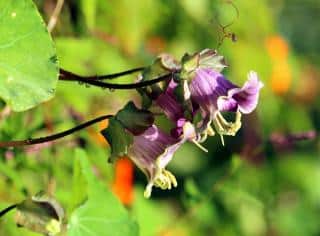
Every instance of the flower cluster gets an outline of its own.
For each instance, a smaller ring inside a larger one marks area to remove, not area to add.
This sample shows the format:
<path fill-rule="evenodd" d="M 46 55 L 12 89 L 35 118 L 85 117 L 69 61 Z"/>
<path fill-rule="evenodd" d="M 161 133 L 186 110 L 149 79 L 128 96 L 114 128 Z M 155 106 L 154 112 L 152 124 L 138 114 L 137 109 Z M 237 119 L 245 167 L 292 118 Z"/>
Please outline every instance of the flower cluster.
<path fill-rule="evenodd" d="M 177 181 L 173 174 L 166 169 L 174 154 L 181 145 L 186 142 L 192 142 L 203 150 L 208 151 L 201 145 L 208 137 L 216 134 L 220 135 L 223 144 L 223 135 L 229 135 L 234 136 L 241 127 L 241 115 L 251 113 L 257 106 L 260 90 L 263 86 L 256 73 L 252 71 L 248 73 L 248 79 L 241 88 L 225 78 L 220 72 L 226 67 L 223 57 L 213 50 L 207 49 L 192 55 L 185 54 L 180 63 L 167 54 L 159 56 L 156 61 L 141 74 L 140 81 L 149 80 L 156 76 L 168 74 L 169 80 L 139 90 L 143 100 L 143 110 L 144 114 L 152 110 L 161 111 L 174 125 L 170 133 L 166 133 L 149 118 L 137 119 L 134 125 L 122 120 L 123 114 L 115 118 L 123 125 L 125 135 L 130 135 L 130 139 L 126 139 L 125 149 L 121 153 L 113 151 L 118 148 L 114 144 L 118 140 L 111 140 L 108 129 L 104 134 L 111 145 L 112 155 L 116 156 L 125 154 L 129 156 L 136 165 L 144 172 L 149 180 L 144 193 L 145 197 L 150 197 L 153 186 L 163 189 L 170 189 L 177 186 Z M 235 113 L 235 121 L 227 121 L 223 116 L 223 112 Z M 136 125 L 140 125 L 139 132 L 134 132 Z M 148 120 L 148 125 L 142 126 L 143 120 Z M 155 112 L 151 113 L 147 116 L 154 116 Z M 138 114 L 140 109 L 135 108 Z M 124 113 L 122 109 L 119 113 Z"/>

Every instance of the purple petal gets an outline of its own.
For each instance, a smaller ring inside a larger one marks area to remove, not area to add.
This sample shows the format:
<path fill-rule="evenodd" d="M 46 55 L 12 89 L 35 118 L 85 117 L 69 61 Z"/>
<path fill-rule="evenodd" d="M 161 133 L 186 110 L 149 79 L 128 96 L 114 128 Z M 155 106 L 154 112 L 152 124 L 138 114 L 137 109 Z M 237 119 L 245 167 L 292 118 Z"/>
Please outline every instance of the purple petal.
<path fill-rule="evenodd" d="M 183 117 L 183 111 L 182 107 L 178 102 L 174 94 L 174 90 L 178 84 L 171 80 L 165 92 L 160 95 L 156 100 L 156 104 L 161 108 L 166 115 L 168 117 L 174 122 L 178 120 L 179 118 Z"/>
<path fill-rule="evenodd" d="M 230 90 L 228 94 L 228 97 L 236 101 L 238 105 L 240 112 L 244 113 L 245 114 L 251 113 L 256 107 L 258 102 L 259 94 L 260 89 L 263 87 L 263 83 L 259 80 L 256 72 L 251 71 L 248 75 L 248 79 L 242 88 L 235 88 Z"/>
<path fill-rule="evenodd" d="M 205 68 L 201 68 L 196 70 L 196 74 L 194 78 L 190 84 L 190 89 L 192 101 L 196 106 L 199 106 L 201 114 L 203 118 L 202 121 L 197 124 L 197 126 L 200 130 L 200 132 L 205 131 L 208 127 L 215 115 L 218 110 L 218 106 L 226 106 L 228 105 L 229 109 L 232 104 L 234 107 L 234 102 L 228 102 L 228 104 L 218 104 L 218 98 L 223 96 L 224 97 L 228 95 L 228 91 L 238 87 L 229 81 L 221 74 L 211 69 Z"/>
<path fill-rule="evenodd" d="M 217 109 L 217 101 L 220 96 L 226 96 L 229 90 L 237 87 L 229 81 L 221 74 L 211 69 L 205 68 L 207 69 L 197 69 L 195 77 L 191 82 L 190 85 L 191 96 L 194 102 L 200 106 L 200 109 L 212 115 Z"/>
<path fill-rule="evenodd" d="M 183 126 L 186 122 L 187 120 L 185 118 L 181 118 L 177 120 L 176 123 L 176 127 L 171 130 L 171 136 L 177 139 L 183 135 Z"/>
<path fill-rule="evenodd" d="M 167 163 L 171 160 L 173 153 L 166 152 L 167 148 L 177 143 L 179 140 L 175 139 L 168 135 L 163 132 L 154 125 L 153 125 L 142 134 L 138 136 L 134 136 L 133 144 L 130 148 L 128 152 L 130 156 L 137 166 L 141 168 L 149 178 L 153 176 L 156 167 L 155 164 L 156 160 L 162 155 L 164 155 L 160 158 L 164 159 L 161 163 Z"/>
<path fill-rule="evenodd" d="M 236 100 L 232 98 L 226 97 L 219 97 L 217 102 L 218 108 L 219 111 L 223 111 L 236 112 L 238 108 L 238 104 Z"/>
<path fill-rule="evenodd" d="M 149 197 L 152 190 L 152 186 L 156 186 L 165 189 L 171 189 L 171 186 L 178 186 L 175 177 L 170 172 L 165 169 L 166 165 L 170 162 L 174 154 L 181 145 L 188 140 L 194 138 L 196 134 L 193 126 L 190 122 L 186 122 L 183 126 L 183 135 L 177 139 L 163 132 L 154 125 L 149 128 L 142 134 L 138 136 L 134 136 L 133 144 L 128 151 L 129 156 L 133 161 L 146 175 L 148 179 L 148 184 L 145 190 L 145 197 Z"/>
<path fill-rule="evenodd" d="M 163 189 L 171 189 L 171 186 L 177 187 L 177 183 L 175 177 L 168 171 L 165 168 L 172 158 L 175 152 L 182 144 L 182 140 L 172 138 L 171 136 L 166 134 L 159 129 L 154 125 L 142 134 L 134 137 L 133 144 L 128 151 L 128 155 L 139 168 L 144 172 L 148 179 L 148 183 L 145 189 L 144 196 L 148 198 L 151 194 L 153 185 L 159 187 Z"/>

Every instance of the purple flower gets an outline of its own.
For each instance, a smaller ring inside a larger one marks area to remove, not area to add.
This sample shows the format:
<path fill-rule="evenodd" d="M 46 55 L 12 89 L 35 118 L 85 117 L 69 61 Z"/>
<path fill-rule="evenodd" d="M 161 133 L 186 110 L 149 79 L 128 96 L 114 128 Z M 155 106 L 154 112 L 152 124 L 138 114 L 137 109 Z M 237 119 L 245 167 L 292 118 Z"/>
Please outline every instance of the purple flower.
<path fill-rule="evenodd" d="M 173 174 L 167 170 L 165 168 L 172 158 L 174 154 L 181 145 L 188 140 L 193 140 L 196 136 L 194 128 L 188 121 L 183 124 L 183 133 L 177 138 L 165 133 L 154 125 L 153 125 L 140 135 L 134 137 L 132 146 L 128 149 L 128 155 L 139 168 L 144 172 L 148 179 L 148 183 L 144 192 L 144 196 L 148 198 L 151 194 L 153 185 L 162 189 L 170 189 L 177 186 L 177 181 Z"/>
<path fill-rule="evenodd" d="M 166 167 L 180 146 L 187 141 L 192 142 L 203 150 L 208 151 L 199 144 L 209 136 L 213 136 L 216 132 L 220 135 L 223 143 L 223 135 L 235 135 L 241 126 L 241 115 L 251 113 L 257 106 L 260 90 L 263 86 L 255 72 L 251 71 L 248 75 L 248 79 L 241 88 L 228 80 L 220 73 L 226 66 L 223 57 L 213 50 L 206 49 L 192 55 L 186 54 L 178 65 L 172 58 L 160 57 L 141 74 L 141 81 L 151 80 L 154 76 L 169 72 L 173 73 L 170 81 L 167 80 L 138 90 L 142 96 L 144 108 L 152 106 L 152 110 L 160 108 L 167 118 L 175 124 L 170 133 L 165 133 L 153 123 L 156 114 L 143 109 L 139 109 L 132 103 L 127 104 L 125 108 L 119 111 L 115 117 L 109 120 L 109 127 L 102 132 L 111 146 L 111 157 L 116 157 L 124 155 L 128 155 L 132 160 L 144 173 L 148 179 L 148 183 L 145 189 L 144 196 L 148 198 L 151 194 L 153 186 L 163 189 L 170 189 L 177 186 L 176 178 Z M 228 121 L 223 117 L 222 112 L 235 112 L 235 121 Z"/>
<path fill-rule="evenodd" d="M 201 128 L 200 129 L 205 136 L 214 134 L 213 130 L 210 125 L 213 123 L 216 130 L 220 135 L 230 135 L 234 136 L 241 126 L 241 113 L 247 114 L 253 111 L 257 105 L 259 96 L 259 92 L 263 85 L 259 80 L 256 72 L 251 71 L 248 75 L 248 79 L 242 88 L 240 88 L 229 81 L 221 74 L 210 68 L 199 68 L 195 71 L 195 75 L 189 85 L 191 94 L 191 98 L 194 103 L 198 105 L 203 119 L 200 124 Z M 237 113 L 235 122 L 229 122 L 224 119 L 221 113 L 222 111 L 235 112 Z"/>

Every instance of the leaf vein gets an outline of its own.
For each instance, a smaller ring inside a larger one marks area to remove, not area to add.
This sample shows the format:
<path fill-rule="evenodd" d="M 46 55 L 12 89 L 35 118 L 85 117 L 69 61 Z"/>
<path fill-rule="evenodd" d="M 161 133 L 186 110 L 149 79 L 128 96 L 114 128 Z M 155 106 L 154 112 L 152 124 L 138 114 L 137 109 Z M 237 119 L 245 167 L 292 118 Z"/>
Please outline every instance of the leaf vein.
<path fill-rule="evenodd" d="M 19 37 L 18 37 L 10 42 L 2 45 L 0 45 L 0 49 L 4 49 L 12 47 L 13 45 L 19 41 L 28 37 L 34 33 L 37 29 L 34 29 L 34 30 Z"/>

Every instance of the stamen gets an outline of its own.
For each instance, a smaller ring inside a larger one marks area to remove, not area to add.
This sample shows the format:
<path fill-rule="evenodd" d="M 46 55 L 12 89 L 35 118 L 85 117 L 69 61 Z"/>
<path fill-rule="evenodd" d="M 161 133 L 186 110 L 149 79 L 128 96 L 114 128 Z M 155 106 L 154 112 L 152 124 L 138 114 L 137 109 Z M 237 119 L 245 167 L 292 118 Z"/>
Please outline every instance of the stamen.
<path fill-rule="evenodd" d="M 223 135 L 227 135 L 234 136 L 241 127 L 241 114 L 238 110 L 236 114 L 235 121 L 233 122 L 229 122 L 224 119 L 220 112 L 217 112 L 216 115 L 216 119 L 213 120 L 213 123 L 217 131 L 220 135 L 222 144 L 224 147 L 224 140 Z"/>
<path fill-rule="evenodd" d="M 200 144 L 200 143 L 193 139 L 192 142 L 203 151 L 207 153 L 209 151 L 204 147 Z"/>
<path fill-rule="evenodd" d="M 147 185 L 144 192 L 144 197 L 146 198 L 150 198 L 152 191 L 153 182 L 151 180 Z"/>
<path fill-rule="evenodd" d="M 206 140 L 208 136 L 214 136 L 215 134 L 214 130 L 213 129 L 210 125 L 211 124 L 209 124 L 206 130 L 201 134 L 200 135 L 200 136 L 197 141 L 200 143 L 202 143 Z"/>
<path fill-rule="evenodd" d="M 207 130 L 207 134 L 210 136 L 214 136 L 215 134 L 215 133 L 213 129 L 211 126 L 208 126 Z"/>
<path fill-rule="evenodd" d="M 164 169 L 160 170 L 159 170 L 158 174 L 155 175 L 153 182 L 151 182 L 148 184 L 152 183 L 157 187 L 161 188 L 163 190 L 169 189 L 169 190 L 173 187 L 171 186 L 175 187 L 177 186 L 177 182 L 175 176 L 170 172 Z M 147 187 L 148 189 L 148 186 Z"/>
<path fill-rule="evenodd" d="M 205 131 L 202 135 L 201 133 L 202 137 L 200 137 L 199 141 L 197 142 L 202 143 L 207 139 L 208 133 Z"/>
<path fill-rule="evenodd" d="M 220 137 L 222 145 L 223 146 L 225 146 L 224 138 L 222 134 L 221 133 Z"/>
<path fill-rule="evenodd" d="M 174 187 L 177 187 L 178 183 L 177 185 L 177 181 L 175 177 L 170 171 L 164 170 L 166 173 L 166 174 L 170 180 L 170 181 Z"/>

